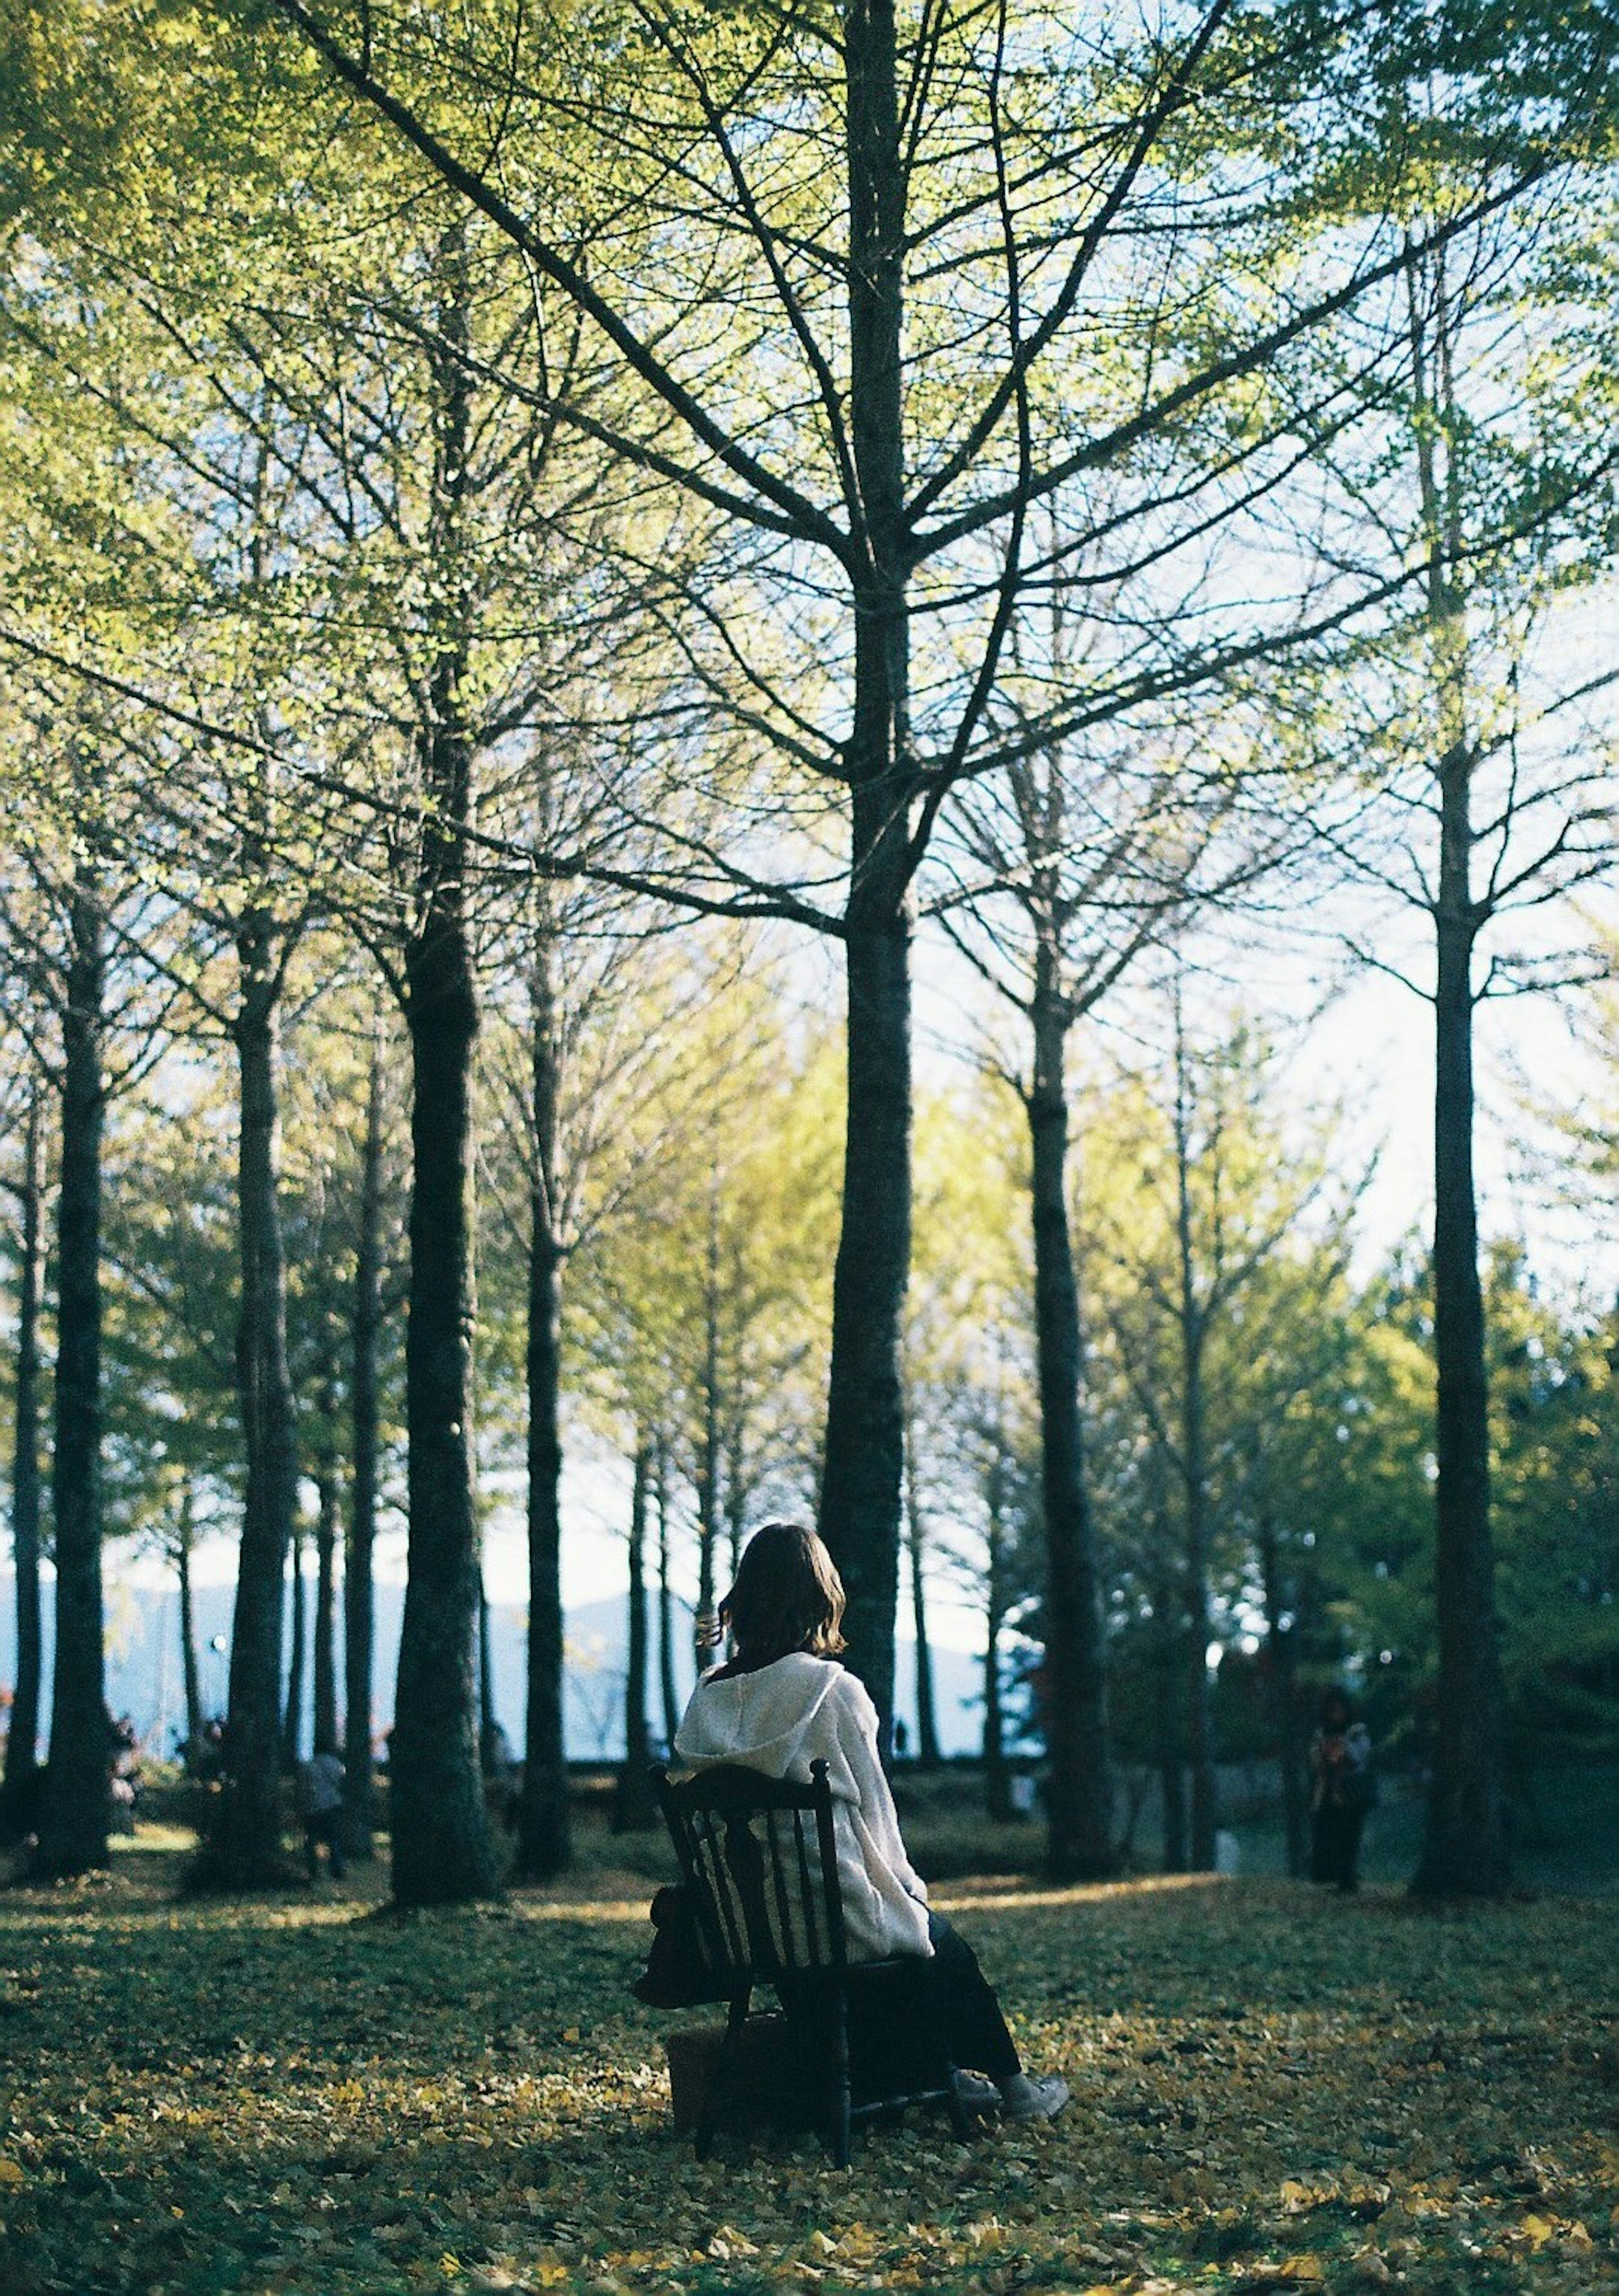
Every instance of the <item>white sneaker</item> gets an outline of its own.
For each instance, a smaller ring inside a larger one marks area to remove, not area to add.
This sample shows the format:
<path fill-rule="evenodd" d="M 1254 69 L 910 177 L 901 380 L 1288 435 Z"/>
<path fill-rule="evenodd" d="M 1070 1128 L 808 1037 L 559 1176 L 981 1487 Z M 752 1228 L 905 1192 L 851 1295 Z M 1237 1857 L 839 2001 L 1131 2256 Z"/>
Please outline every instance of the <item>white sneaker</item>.
<path fill-rule="evenodd" d="M 1054 2120 L 1070 2100 L 1071 2092 L 1066 2080 L 1056 2073 L 1034 2078 L 1021 2072 L 1000 2086 L 999 2095 L 1003 2116 L 1010 2120 Z"/>

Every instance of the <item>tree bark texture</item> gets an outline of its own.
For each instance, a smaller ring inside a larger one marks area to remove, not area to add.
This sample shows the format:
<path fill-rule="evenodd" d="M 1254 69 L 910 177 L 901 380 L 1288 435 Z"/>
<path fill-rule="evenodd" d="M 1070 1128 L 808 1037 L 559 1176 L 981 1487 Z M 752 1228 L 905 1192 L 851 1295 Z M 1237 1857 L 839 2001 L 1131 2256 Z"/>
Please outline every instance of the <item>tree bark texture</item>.
<path fill-rule="evenodd" d="M 315 1575 L 311 1639 L 313 1686 L 312 1738 L 315 1748 L 336 1751 L 339 1742 L 335 1641 L 336 1557 L 339 1529 L 339 1484 L 333 1430 L 324 1439 L 326 1445 L 316 1471 Z M 335 1382 L 325 1397 L 328 1414 L 335 1414 Z M 325 1425 L 331 1430 L 333 1419 L 328 1414 Z"/>
<path fill-rule="evenodd" d="M 1177 1180 L 1177 1238 L 1180 1266 L 1181 1417 L 1181 1464 L 1184 1515 L 1188 1767 L 1190 1785 L 1190 1870 L 1211 1871 L 1214 1866 L 1217 1800 L 1207 1651 L 1210 1635 L 1206 1406 L 1203 1371 L 1206 1316 L 1198 1298 L 1191 1212 L 1191 1148 L 1188 1063 L 1176 999 L 1176 1092 L 1174 1128 Z"/>
<path fill-rule="evenodd" d="M 649 1659 L 646 1572 L 647 1523 L 651 1462 L 650 1445 L 643 1439 L 638 1442 L 634 1462 L 628 1546 L 629 1575 L 625 1718 L 625 1758 L 615 1798 L 614 1831 L 642 1830 L 653 1823 L 655 1813 L 649 1774 L 650 1759 L 647 1716 Z"/>
<path fill-rule="evenodd" d="M 301 1525 L 294 1521 L 289 1546 L 290 1577 L 289 1580 L 290 1646 L 282 1728 L 282 1763 L 284 1773 L 295 1773 L 302 1758 L 302 1736 L 305 1687 L 308 1671 L 308 1613 L 307 1591 L 303 1567 L 305 1541 Z"/>
<path fill-rule="evenodd" d="M 40 1579 L 41 1476 L 39 1453 L 40 1322 L 44 1267 L 45 1128 L 39 1088 L 31 1093 L 24 1136 L 19 1200 L 12 1513 L 15 1604 L 16 1674 L 6 1743 L 4 1781 L 0 1787 L 0 1839 L 13 1839 L 32 1828 L 39 1784 L 38 1746 L 42 1681 L 42 1624 Z"/>
<path fill-rule="evenodd" d="M 655 1445 L 655 1498 L 658 1534 L 658 1677 L 665 1749 L 671 1751 L 682 1715 L 675 1685 L 674 1599 L 670 1576 L 671 1555 L 667 1445 L 661 1431 Z"/>
<path fill-rule="evenodd" d="M 33 1870 L 42 1877 L 62 1878 L 103 1866 L 107 1861 L 110 1796 L 108 1722 L 104 1701 L 101 1497 L 102 1398 L 101 1164 L 105 1103 L 102 1055 L 105 976 L 104 929 L 95 865 L 84 861 L 70 890 L 61 1096 L 61 1164 L 56 1233 L 57 1324 L 53 1481 L 55 1576 L 55 1628 L 50 1742 Z"/>
<path fill-rule="evenodd" d="M 562 1253 L 558 1228 L 558 1121 L 560 1049 L 552 940 L 544 925 L 536 937 L 531 988 L 533 1166 L 531 1187 L 526 1374 L 527 1392 L 527 1525 L 529 1596 L 525 1755 L 516 1869 L 526 1881 L 546 1881 L 568 1867 L 572 1849 L 563 1708 L 564 1624 L 561 1591 L 560 1383 Z"/>
<path fill-rule="evenodd" d="M 411 1258 L 406 1362 L 409 1514 L 408 1574 L 397 1680 L 391 1790 L 393 1898 L 405 1906 L 470 1899 L 491 1892 L 496 1878 L 478 1756 L 475 1656 L 479 1578 L 472 1437 L 474 1053 L 479 1011 L 467 908 L 468 835 L 472 825 L 474 744 L 466 719 L 468 663 L 462 524 L 468 475 L 471 382 L 458 354 L 466 348 L 468 291 L 458 234 L 446 251 L 450 277 L 441 316 L 433 540 L 448 601 L 437 637 L 421 744 L 424 787 L 430 808 L 422 824 L 415 913 L 403 949 L 413 1070 Z"/>
<path fill-rule="evenodd" d="M 343 1578 L 345 1825 L 348 1854 L 364 1859 L 372 1855 L 375 1792 L 372 1732 L 374 1630 L 373 1558 L 377 1501 L 379 1430 L 378 1353 L 381 1312 L 382 1117 L 380 1036 L 373 1037 L 362 1161 L 356 1272 L 350 1324 L 352 1482 Z"/>
<path fill-rule="evenodd" d="M 720 1294 L 718 1176 L 711 1181 L 704 1274 L 704 1317 L 701 1414 L 696 1467 L 698 1512 L 699 1579 L 697 1609 L 693 1623 L 694 1660 L 698 1676 L 715 1660 L 716 1652 L 705 1638 L 713 1628 L 716 1591 L 716 1564 L 721 1519 L 720 1356 Z"/>
<path fill-rule="evenodd" d="M 186 1721 L 186 1771 L 194 1776 L 200 1770 L 207 1719 L 202 1695 L 195 1621 L 192 1568 L 194 1531 L 194 1493 L 189 1475 L 183 1488 L 176 1540 L 180 1643 Z"/>
<path fill-rule="evenodd" d="M 1002 1637 L 1007 1605 L 1007 1569 L 1004 1505 L 1005 1459 L 1002 1453 L 991 1461 L 988 1478 L 987 1546 L 985 1585 L 985 1645 L 984 1663 L 984 1714 L 981 1749 L 986 1815 L 993 1823 L 1006 1823 L 1012 1816 L 1009 1778 L 1005 1758 Z"/>
<path fill-rule="evenodd" d="M 1173 1588 L 1165 1575 L 1153 1587 L 1153 1660 L 1157 1690 L 1155 1703 L 1155 1764 L 1159 1776 L 1164 1869 L 1173 1874 L 1188 1869 L 1188 1834 L 1184 1741 L 1182 1722 L 1185 1638 Z"/>
<path fill-rule="evenodd" d="M 1436 914 L 1434 1305 L 1437 1390 L 1435 1597 L 1438 1661 L 1430 1783 L 1423 1852 L 1412 1886 L 1419 1896 L 1500 1895 L 1511 1880 L 1503 1797 L 1501 1699 L 1493 1584 L 1484 1310 L 1479 1270 L 1473 1149 L 1474 1114 L 1472 953 L 1476 926 L 1468 892 L 1470 753 L 1460 741 L 1441 767 L 1441 861 Z"/>
<path fill-rule="evenodd" d="M 916 1674 L 916 1765 L 922 1769 L 936 1769 L 943 1761 L 937 1731 L 933 1662 L 929 1637 L 924 1569 L 926 1530 L 917 1487 L 914 1431 L 907 1414 L 906 1434 L 906 1541 L 908 1552 Z"/>
<path fill-rule="evenodd" d="M 225 1889 L 274 1883 L 284 1877 L 281 1838 L 280 1786 L 285 1735 L 282 1693 L 282 1652 L 286 1561 L 291 1545 L 298 1498 L 294 1406 L 287 1356 L 285 1267 L 279 1206 L 278 1028 L 280 935 L 267 916 L 256 911 L 245 919 L 237 935 L 240 987 L 234 1029 L 241 1101 L 238 1173 L 240 1298 L 235 1367 L 246 1476 L 231 1645 L 223 1790 L 200 1868 L 200 1879 Z"/>
<path fill-rule="evenodd" d="M 1263 1512 L 1257 1537 L 1265 1620 L 1272 1725 L 1276 1737 L 1283 1805 L 1288 1870 L 1292 1878 L 1304 1878 L 1308 1867 L 1309 1798 L 1299 1710 L 1296 1655 L 1300 1630 L 1296 1607 L 1290 1625 L 1283 1623 L 1287 1610 L 1278 1535 L 1267 1512 Z"/>
<path fill-rule="evenodd" d="M 1046 1570 L 1048 1873 L 1059 1881 L 1101 1878 L 1116 1869 L 1106 1657 L 1095 1535 L 1084 1472 L 1080 1392 L 1083 1370 L 1078 1293 L 1067 1203 L 1068 1122 L 1065 1069 L 1067 1028 L 1051 953 L 1042 945 L 1036 955 L 1034 1074 L 1026 1104 L 1032 1150 L 1032 1197 Z"/>
<path fill-rule="evenodd" d="M 859 495 L 854 579 L 854 651 L 851 729 L 845 750 L 851 797 L 851 887 L 846 918 L 848 1074 L 841 1232 L 834 1276 L 831 1356 L 820 1524 L 847 1589 L 848 1661 L 872 1693 L 886 1748 L 892 1721 L 904 1454 L 901 1336 L 911 1247 L 911 1024 L 908 813 L 912 791 L 909 732 L 904 419 L 901 352 L 905 180 L 899 115 L 892 0 L 851 0 L 844 19 L 849 217 L 849 427 Z"/>

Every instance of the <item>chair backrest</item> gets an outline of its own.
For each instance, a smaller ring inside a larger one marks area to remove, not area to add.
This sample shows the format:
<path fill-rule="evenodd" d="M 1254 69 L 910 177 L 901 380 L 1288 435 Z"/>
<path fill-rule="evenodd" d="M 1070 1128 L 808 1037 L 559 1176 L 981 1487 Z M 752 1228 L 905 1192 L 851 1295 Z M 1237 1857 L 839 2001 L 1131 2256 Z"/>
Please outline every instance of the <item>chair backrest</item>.
<path fill-rule="evenodd" d="M 824 1760 L 813 1762 L 810 1785 L 771 1779 L 739 1766 L 717 1766 L 675 1784 L 661 1769 L 653 1774 L 658 1799 L 692 1900 L 704 1953 L 714 1973 L 737 1982 L 768 1981 L 779 1974 L 843 1968 L 846 1964 L 844 1919 L 838 1876 L 832 1802 Z"/>

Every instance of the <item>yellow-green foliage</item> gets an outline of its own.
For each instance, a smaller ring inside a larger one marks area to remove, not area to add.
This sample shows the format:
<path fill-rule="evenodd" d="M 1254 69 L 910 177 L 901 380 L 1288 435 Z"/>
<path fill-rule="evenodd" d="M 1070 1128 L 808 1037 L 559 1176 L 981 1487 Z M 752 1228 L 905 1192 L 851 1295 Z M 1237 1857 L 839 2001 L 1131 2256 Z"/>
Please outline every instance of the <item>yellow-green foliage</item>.
<path fill-rule="evenodd" d="M 840 2176 L 813 2140 L 778 2138 L 699 2168 L 670 2128 L 658 2019 L 622 1989 L 644 1930 L 641 1883 L 600 1874 L 574 1897 L 389 1920 L 357 1897 L 176 1907 L 162 1856 L 135 1853 L 110 1883 L 5 1898 L 0 1914 L 0 2283 L 7 2295 L 384 2296 L 414 2289 L 699 2292 L 928 2288 L 946 2292 L 1247 2292 L 1311 2283 L 1327 2292 L 1589 2292 L 1612 2284 L 1619 2166 L 1612 1904 L 1544 1901 L 1435 1917 L 1384 1891 L 1345 1904 L 1281 1884 L 1181 1880 L 1057 1892 L 970 1882 L 940 1893 L 998 1981 L 1031 2062 L 1066 2071 L 1075 2102 L 1054 2129 L 990 2129 L 963 2150 L 937 2120 L 874 2132 Z"/>

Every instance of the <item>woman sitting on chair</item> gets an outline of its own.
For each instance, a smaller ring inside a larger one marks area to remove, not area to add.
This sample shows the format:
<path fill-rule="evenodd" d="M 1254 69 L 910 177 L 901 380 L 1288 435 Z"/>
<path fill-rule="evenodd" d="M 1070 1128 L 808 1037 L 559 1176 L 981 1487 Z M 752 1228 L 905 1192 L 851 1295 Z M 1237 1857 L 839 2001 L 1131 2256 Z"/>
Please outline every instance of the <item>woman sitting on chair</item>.
<path fill-rule="evenodd" d="M 773 1778 L 809 1784 L 812 1762 L 825 1760 L 834 1804 L 839 1883 L 850 1958 L 912 1955 L 927 1957 L 934 2004 L 955 2062 L 989 2079 L 959 2079 L 963 2103 L 1020 2120 L 1052 2119 L 1068 2100 L 1069 2087 L 1057 2074 L 1034 2078 L 1025 2073 L 992 1989 L 965 1941 L 927 1905 L 926 1888 L 907 1858 L 879 1751 L 877 1712 L 863 1685 L 838 1662 L 846 1594 L 827 1547 L 813 1530 L 778 1521 L 756 1530 L 740 1557 L 734 1585 L 719 1609 L 720 1629 L 730 1633 L 735 1655 L 699 1681 L 675 1742 L 675 1757 L 688 1770 L 733 1763 Z"/>

